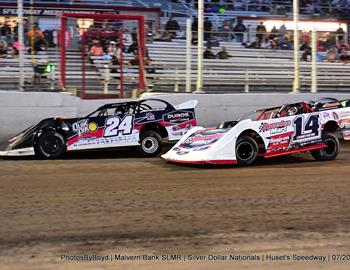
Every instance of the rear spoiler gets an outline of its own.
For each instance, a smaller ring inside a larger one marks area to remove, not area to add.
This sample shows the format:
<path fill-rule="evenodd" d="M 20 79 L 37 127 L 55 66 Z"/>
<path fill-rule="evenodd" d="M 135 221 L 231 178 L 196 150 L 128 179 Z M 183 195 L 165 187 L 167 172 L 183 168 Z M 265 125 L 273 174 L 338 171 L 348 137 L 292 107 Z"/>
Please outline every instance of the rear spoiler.
<path fill-rule="evenodd" d="M 191 109 L 196 107 L 198 103 L 198 100 L 190 100 L 174 106 L 174 108 L 178 110 L 185 109 Z"/>

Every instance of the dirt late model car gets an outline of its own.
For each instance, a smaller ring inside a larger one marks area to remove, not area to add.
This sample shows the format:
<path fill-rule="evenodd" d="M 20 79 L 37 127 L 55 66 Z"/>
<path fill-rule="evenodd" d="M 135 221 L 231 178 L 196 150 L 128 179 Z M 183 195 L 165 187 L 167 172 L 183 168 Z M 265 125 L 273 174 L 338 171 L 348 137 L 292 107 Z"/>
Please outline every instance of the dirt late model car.
<path fill-rule="evenodd" d="M 331 160 L 337 157 L 339 146 L 338 136 L 350 141 L 350 100 L 339 101 L 331 98 L 320 99 L 321 100 L 300 102 L 267 109 L 259 110 L 250 113 L 236 121 L 229 121 L 221 123 L 217 128 L 209 128 L 195 127 L 179 140 L 172 149 L 160 157 L 169 162 L 195 164 L 237 164 L 243 166 L 252 164 L 260 156 L 267 158 L 299 152 L 310 151 L 313 157 L 318 160 Z"/>
<path fill-rule="evenodd" d="M 10 140 L 10 143 L 5 151 L 0 152 L 0 155 L 6 156 L 36 155 L 42 158 L 57 158 L 63 155 L 66 151 L 131 146 L 139 146 L 140 151 L 146 156 L 155 156 L 161 151 L 164 140 L 173 141 L 177 141 L 190 129 L 197 124 L 194 109 L 198 102 L 193 100 L 174 106 L 165 101 L 158 99 L 148 99 L 146 100 L 107 104 L 100 107 L 95 111 L 85 117 L 68 119 L 60 117 L 44 119 L 39 123 L 25 130 Z"/>

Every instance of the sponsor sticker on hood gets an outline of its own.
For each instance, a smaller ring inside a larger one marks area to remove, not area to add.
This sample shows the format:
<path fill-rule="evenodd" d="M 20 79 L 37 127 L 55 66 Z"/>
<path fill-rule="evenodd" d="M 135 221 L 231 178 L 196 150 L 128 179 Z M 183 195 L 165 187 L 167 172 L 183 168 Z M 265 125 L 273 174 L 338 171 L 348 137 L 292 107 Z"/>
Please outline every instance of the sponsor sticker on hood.
<path fill-rule="evenodd" d="M 225 135 L 225 133 L 229 130 L 225 129 L 204 129 L 206 130 L 201 130 L 194 133 L 187 138 L 180 146 L 180 147 L 185 148 L 194 148 L 206 146 L 209 146 L 213 144 Z"/>

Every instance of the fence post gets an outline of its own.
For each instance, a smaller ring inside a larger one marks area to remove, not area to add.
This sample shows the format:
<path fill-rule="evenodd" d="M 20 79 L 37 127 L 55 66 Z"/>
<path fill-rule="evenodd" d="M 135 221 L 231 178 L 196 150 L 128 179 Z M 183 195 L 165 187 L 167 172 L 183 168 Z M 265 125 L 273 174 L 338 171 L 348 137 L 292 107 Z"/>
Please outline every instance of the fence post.
<path fill-rule="evenodd" d="M 51 71 L 50 78 L 50 90 L 52 91 L 54 90 L 55 76 L 55 66 L 53 66 Z"/>
<path fill-rule="evenodd" d="M 179 92 L 179 79 L 178 72 L 178 68 L 176 65 L 175 72 L 175 81 L 174 88 L 174 92 Z"/>
<path fill-rule="evenodd" d="M 110 74 L 108 65 L 104 65 L 104 71 L 105 69 L 104 76 L 104 94 L 108 94 L 109 89 L 108 91 L 108 89 L 110 77 Z"/>
<path fill-rule="evenodd" d="M 245 69 L 245 88 L 244 92 L 247 93 L 249 92 L 249 73 L 248 69 Z"/>

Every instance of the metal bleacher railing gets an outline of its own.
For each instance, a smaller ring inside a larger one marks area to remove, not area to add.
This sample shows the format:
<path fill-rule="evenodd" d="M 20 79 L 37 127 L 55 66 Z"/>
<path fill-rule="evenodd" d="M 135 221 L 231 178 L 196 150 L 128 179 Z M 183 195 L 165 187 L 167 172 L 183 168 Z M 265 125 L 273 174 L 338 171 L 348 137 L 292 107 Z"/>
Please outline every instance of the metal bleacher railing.
<path fill-rule="evenodd" d="M 270 91 L 287 92 L 291 91 L 294 77 L 293 70 L 293 52 L 289 50 L 255 49 L 242 47 L 239 43 L 221 41 L 221 45 L 225 46 L 231 57 L 227 59 L 204 59 L 204 81 L 205 91 L 217 93 L 227 92 Z M 151 65 L 145 68 L 151 68 L 156 72 L 146 74 L 147 85 L 152 85 L 153 90 L 164 92 L 185 91 L 186 67 L 186 49 L 185 40 L 174 40 L 170 42 L 152 42 L 147 44 L 149 55 L 152 60 Z M 339 62 L 330 62 L 325 61 L 317 63 L 318 73 L 318 91 L 332 91 L 347 92 L 350 88 L 350 65 Z M 34 83 L 34 70 L 30 55 L 26 54 L 25 69 L 26 90 L 42 90 L 46 91 L 59 90 L 59 69 L 50 74 L 43 77 L 39 85 Z M 18 81 L 19 75 L 17 59 L 0 59 L 0 82 L 1 90 L 11 90 L 18 89 Z M 106 72 L 104 60 L 100 59 L 96 63 L 96 68 L 86 70 L 86 79 L 87 91 L 91 93 L 103 93 L 103 89 L 106 82 Z M 77 50 L 68 51 L 70 56 L 67 65 L 67 83 L 70 88 L 81 89 L 81 53 Z M 138 76 L 134 68 L 128 67 L 126 63 L 132 58 L 132 54 L 125 54 L 124 85 L 127 93 L 137 85 Z M 301 76 L 301 90 L 309 93 L 311 82 L 311 62 L 302 62 L 300 66 Z M 44 53 L 36 55 L 36 61 L 42 63 L 49 59 L 51 63 L 58 67 L 59 55 L 55 50 L 50 49 Z M 197 53 L 196 46 L 192 46 L 191 73 L 192 92 L 195 90 L 197 71 Z M 117 91 L 120 73 L 108 74 L 108 82 L 110 91 Z M 213 54 L 219 53 L 220 47 L 213 47 Z"/>

